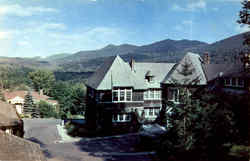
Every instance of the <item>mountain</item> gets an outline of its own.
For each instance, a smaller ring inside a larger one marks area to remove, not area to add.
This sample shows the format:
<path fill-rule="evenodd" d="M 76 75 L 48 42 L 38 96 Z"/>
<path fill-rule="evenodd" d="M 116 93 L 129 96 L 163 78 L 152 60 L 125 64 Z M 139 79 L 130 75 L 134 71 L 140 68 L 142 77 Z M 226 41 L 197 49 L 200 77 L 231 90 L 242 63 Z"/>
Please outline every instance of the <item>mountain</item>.
<path fill-rule="evenodd" d="M 122 56 L 126 60 L 133 58 L 139 61 L 149 61 L 153 59 L 157 59 L 163 56 L 170 55 L 174 53 L 178 53 L 186 49 L 208 45 L 207 43 L 197 41 L 185 40 L 172 40 L 168 39 L 165 40 L 146 45 L 140 46 L 133 45 L 129 44 L 116 45 L 110 44 L 103 48 L 98 50 L 86 51 L 81 51 L 64 58 L 55 60 L 56 63 L 61 67 L 63 71 L 76 71 L 74 70 L 81 71 L 94 71 L 98 65 L 102 63 L 105 57 L 113 56 L 118 55 Z"/>
<path fill-rule="evenodd" d="M 81 51 L 78 52 L 69 56 L 62 58 L 56 59 L 56 63 L 59 64 L 69 63 L 74 62 L 82 62 L 82 61 L 86 62 L 86 61 L 100 57 L 114 56 L 119 54 L 120 55 L 128 54 L 130 52 L 137 48 L 138 46 L 128 44 L 116 45 L 110 44 L 103 48 L 97 50 Z"/>
<path fill-rule="evenodd" d="M 69 56 L 72 54 L 64 53 L 60 53 L 62 54 L 57 54 L 49 56 L 45 58 L 42 59 L 45 61 L 54 61 L 55 60 L 64 58 Z"/>
<path fill-rule="evenodd" d="M 234 59 L 239 59 L 239 53 L 243 50 L 247 49 L 247 47 L 245 46 L 243 46 L 244 36 L 245 34 L 249 34 L 250 32 L 246 32 L 248 33 L 244 33 L 236 35 L 230 37 L 216 42 L 208 45 L 196 48 L 191 49 L 188 51 L 190 51 L 201 54 L 201 55 L 206 52 L 207 52 L 210 54 L 211 60 L 212 62 L 217 63 L 228 62 L 232 62 L 236 60 Z"/>

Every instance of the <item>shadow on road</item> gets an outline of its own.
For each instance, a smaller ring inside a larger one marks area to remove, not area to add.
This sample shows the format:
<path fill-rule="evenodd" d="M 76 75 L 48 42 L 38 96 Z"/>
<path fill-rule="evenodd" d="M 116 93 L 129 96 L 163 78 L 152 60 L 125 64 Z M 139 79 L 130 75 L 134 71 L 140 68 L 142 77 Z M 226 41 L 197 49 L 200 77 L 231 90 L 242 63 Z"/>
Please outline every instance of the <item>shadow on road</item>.
<path fill-rule="evenodd" d="M 28 138 L 25 138 L 28 140 L 35 143 L 39 144 L 44 154 L 47 158 L 52 158 L 52 154 L 46 149 L 46 145 L 36 138 L 32 137 Z"/>
<path fill-rule="evenodd" d="M 137 147 L 138 147 L 139 141 L 140 140 L 139 135 L 135 134 L 131 135 L 126 135 L 119 137 L 106 137 L 98 139 L 91 139 L 89 140 L 83 139 L 78 142 L 74 143 L 80 150 L 85 152 L 89 152 L 89 155 L 91 155 L 95 157 L 100 157 L 104 159 L 104 160 L 123 161 L 132 161 L 130 160 L 137 161 L 152 161 L 152 156 L 150 155 L 129 155 L 138 152 L 140 152 Z"/>

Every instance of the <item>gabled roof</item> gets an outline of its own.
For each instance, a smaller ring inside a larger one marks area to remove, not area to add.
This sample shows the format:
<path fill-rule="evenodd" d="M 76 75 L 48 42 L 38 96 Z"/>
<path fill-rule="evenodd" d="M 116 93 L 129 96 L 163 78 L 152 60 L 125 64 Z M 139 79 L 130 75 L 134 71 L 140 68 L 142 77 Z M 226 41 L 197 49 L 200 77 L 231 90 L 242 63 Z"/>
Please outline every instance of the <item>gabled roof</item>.
<path fill-rule="evenodd" d="M 171 84 L 176 83 L 184 85 L 194 84 L 199 85 L 206 85 L 207 83 L 206 77 L 202 67 L 202 61 L 201 57 L 197 54 L 196 54 L 189 52 L 188 52 L 179 63 L 175 65 L 162 82 L 162 83 L 167 84 Z M 189 64 L 190 65 L 188 69 L 193 70 L 191 74 L 186 76 L 182 75 L 183 67 L 185 64 Z"/>
<path fill-rule="evenodd" d="M 4 91 L 4 96 L 6 100 L 9 100 L 17 98 L 22 99 L 26 98 L 25 97 L 26 94 L 27 96 L 28 91 L 24 90 L 18 90 L 16 91 Z M 38 101 L 42 100 L 46 101 L 50 103 L 54 103 L 57 104 L 59 103 L 55 100 L 50 100 L 50 97 L 43 94 L 39 94 L 38 92 L 32 91 L 31 90 L 31 94 L 34 100 Z"/>
<path fill-rule="evenodd" d="M 111 87 L 132 87 L 136 89 L 145 89 L 145 86 L 143 81 L 137 78 L 136 74 L 132 71 L 128 63 L 126 63 L 119 57 L 121 56 L 115 56 L 117 57 L 113 57 L 106 62 L 99 68 L 97 70 L 88 80 L 86 84 L 91 87 L 97 90 L 109 90 L 113 88 Z"/>
<path fill-rule="evenodd" d="M 205 73 L 207 81 L 208 82 L 212 80 L 213 80 L 219 76 L 224 76 L 222 75 L 226 74 L 226 72 L 231 65 L 229 64 L 203 64 L 202 67 L 203 65 L 203 69 Z"/>

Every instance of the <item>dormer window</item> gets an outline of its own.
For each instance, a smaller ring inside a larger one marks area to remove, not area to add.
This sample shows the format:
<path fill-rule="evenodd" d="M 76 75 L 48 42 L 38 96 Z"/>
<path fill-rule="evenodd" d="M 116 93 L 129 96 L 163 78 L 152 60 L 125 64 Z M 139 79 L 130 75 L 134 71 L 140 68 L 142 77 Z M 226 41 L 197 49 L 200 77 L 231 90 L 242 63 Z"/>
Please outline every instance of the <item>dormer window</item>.
<path fill-rule="evenodd" d="M 151 82 L 149 83 L 153 82 L 153 80 L 154 76 L 150 70 L 148 71 L 147 72 L 145 76 L 145 79 L 149 82 Z"/>

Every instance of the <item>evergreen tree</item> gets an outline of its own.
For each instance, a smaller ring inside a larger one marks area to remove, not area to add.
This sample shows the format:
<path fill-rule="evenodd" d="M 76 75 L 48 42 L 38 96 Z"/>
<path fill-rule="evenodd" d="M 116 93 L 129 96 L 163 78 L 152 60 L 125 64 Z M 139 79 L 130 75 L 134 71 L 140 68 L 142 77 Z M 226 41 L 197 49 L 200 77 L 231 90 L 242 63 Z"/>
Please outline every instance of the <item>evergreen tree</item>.
<path fill-rule="evenodd" d="M 32 96 L 30 91 L 27 91 L 29 92 L 25 95 L 24 102 L 24 114 L 30 114 L 31 115 L 34 110 L 34 104 Z"/>
<path fill-rule="evenodd" d="M 207 152 L 210 151 L 214 152 L 220 148 L 222 144 L 232 141 L 235 133 L 234 129 L 236 129 L 234 125 L 232 109 L 230 105 L 224 102 L 218 97 L 214 95 L 207 94 L 207 91 L 195 97 L 195 90 L 193 90 L 193 85 L 197 85 L 201 79 L 195 76 L 195 70 L 190 62 L 185 62 L 182 66 L 181 70 L 177 72 L 184 76 L 183 80 L 178 81 L 174 80 L 176 88 L 178 88 L 180 94 L 179 99 L 179 104 L 176 104 L 171 101 L 164 100 L 163 111 L 169 111 L 171 108 L 171 112 L 166 113 L 164 121 L 169 123 L 168 128 L 168 132 L 161 142 L 163 142 L 158 151 L 166 156 L 166 152 L 172 153 L 173 152 L 187 151 L 191 150 L 196 149 L 202 150 Z M 190 75 L 194 75 L 191 78 Z M 163 115 L 162 113 L 159 115 Z"/>
<path fill-rule="evenodd" d="M 250 27 L 250 2 L 249 0 L 246 0 L 242 1 L 242 8 L 239 14 L 239 18 L 241 18 L 237 21 L 239 24 L 246 25 L 248 26 L 246 27 Z M 244 36 L 245 39 L 243 43 L 245 45 L 250 46 L 250 34 L 248 33 L 247 32 Z"/>

